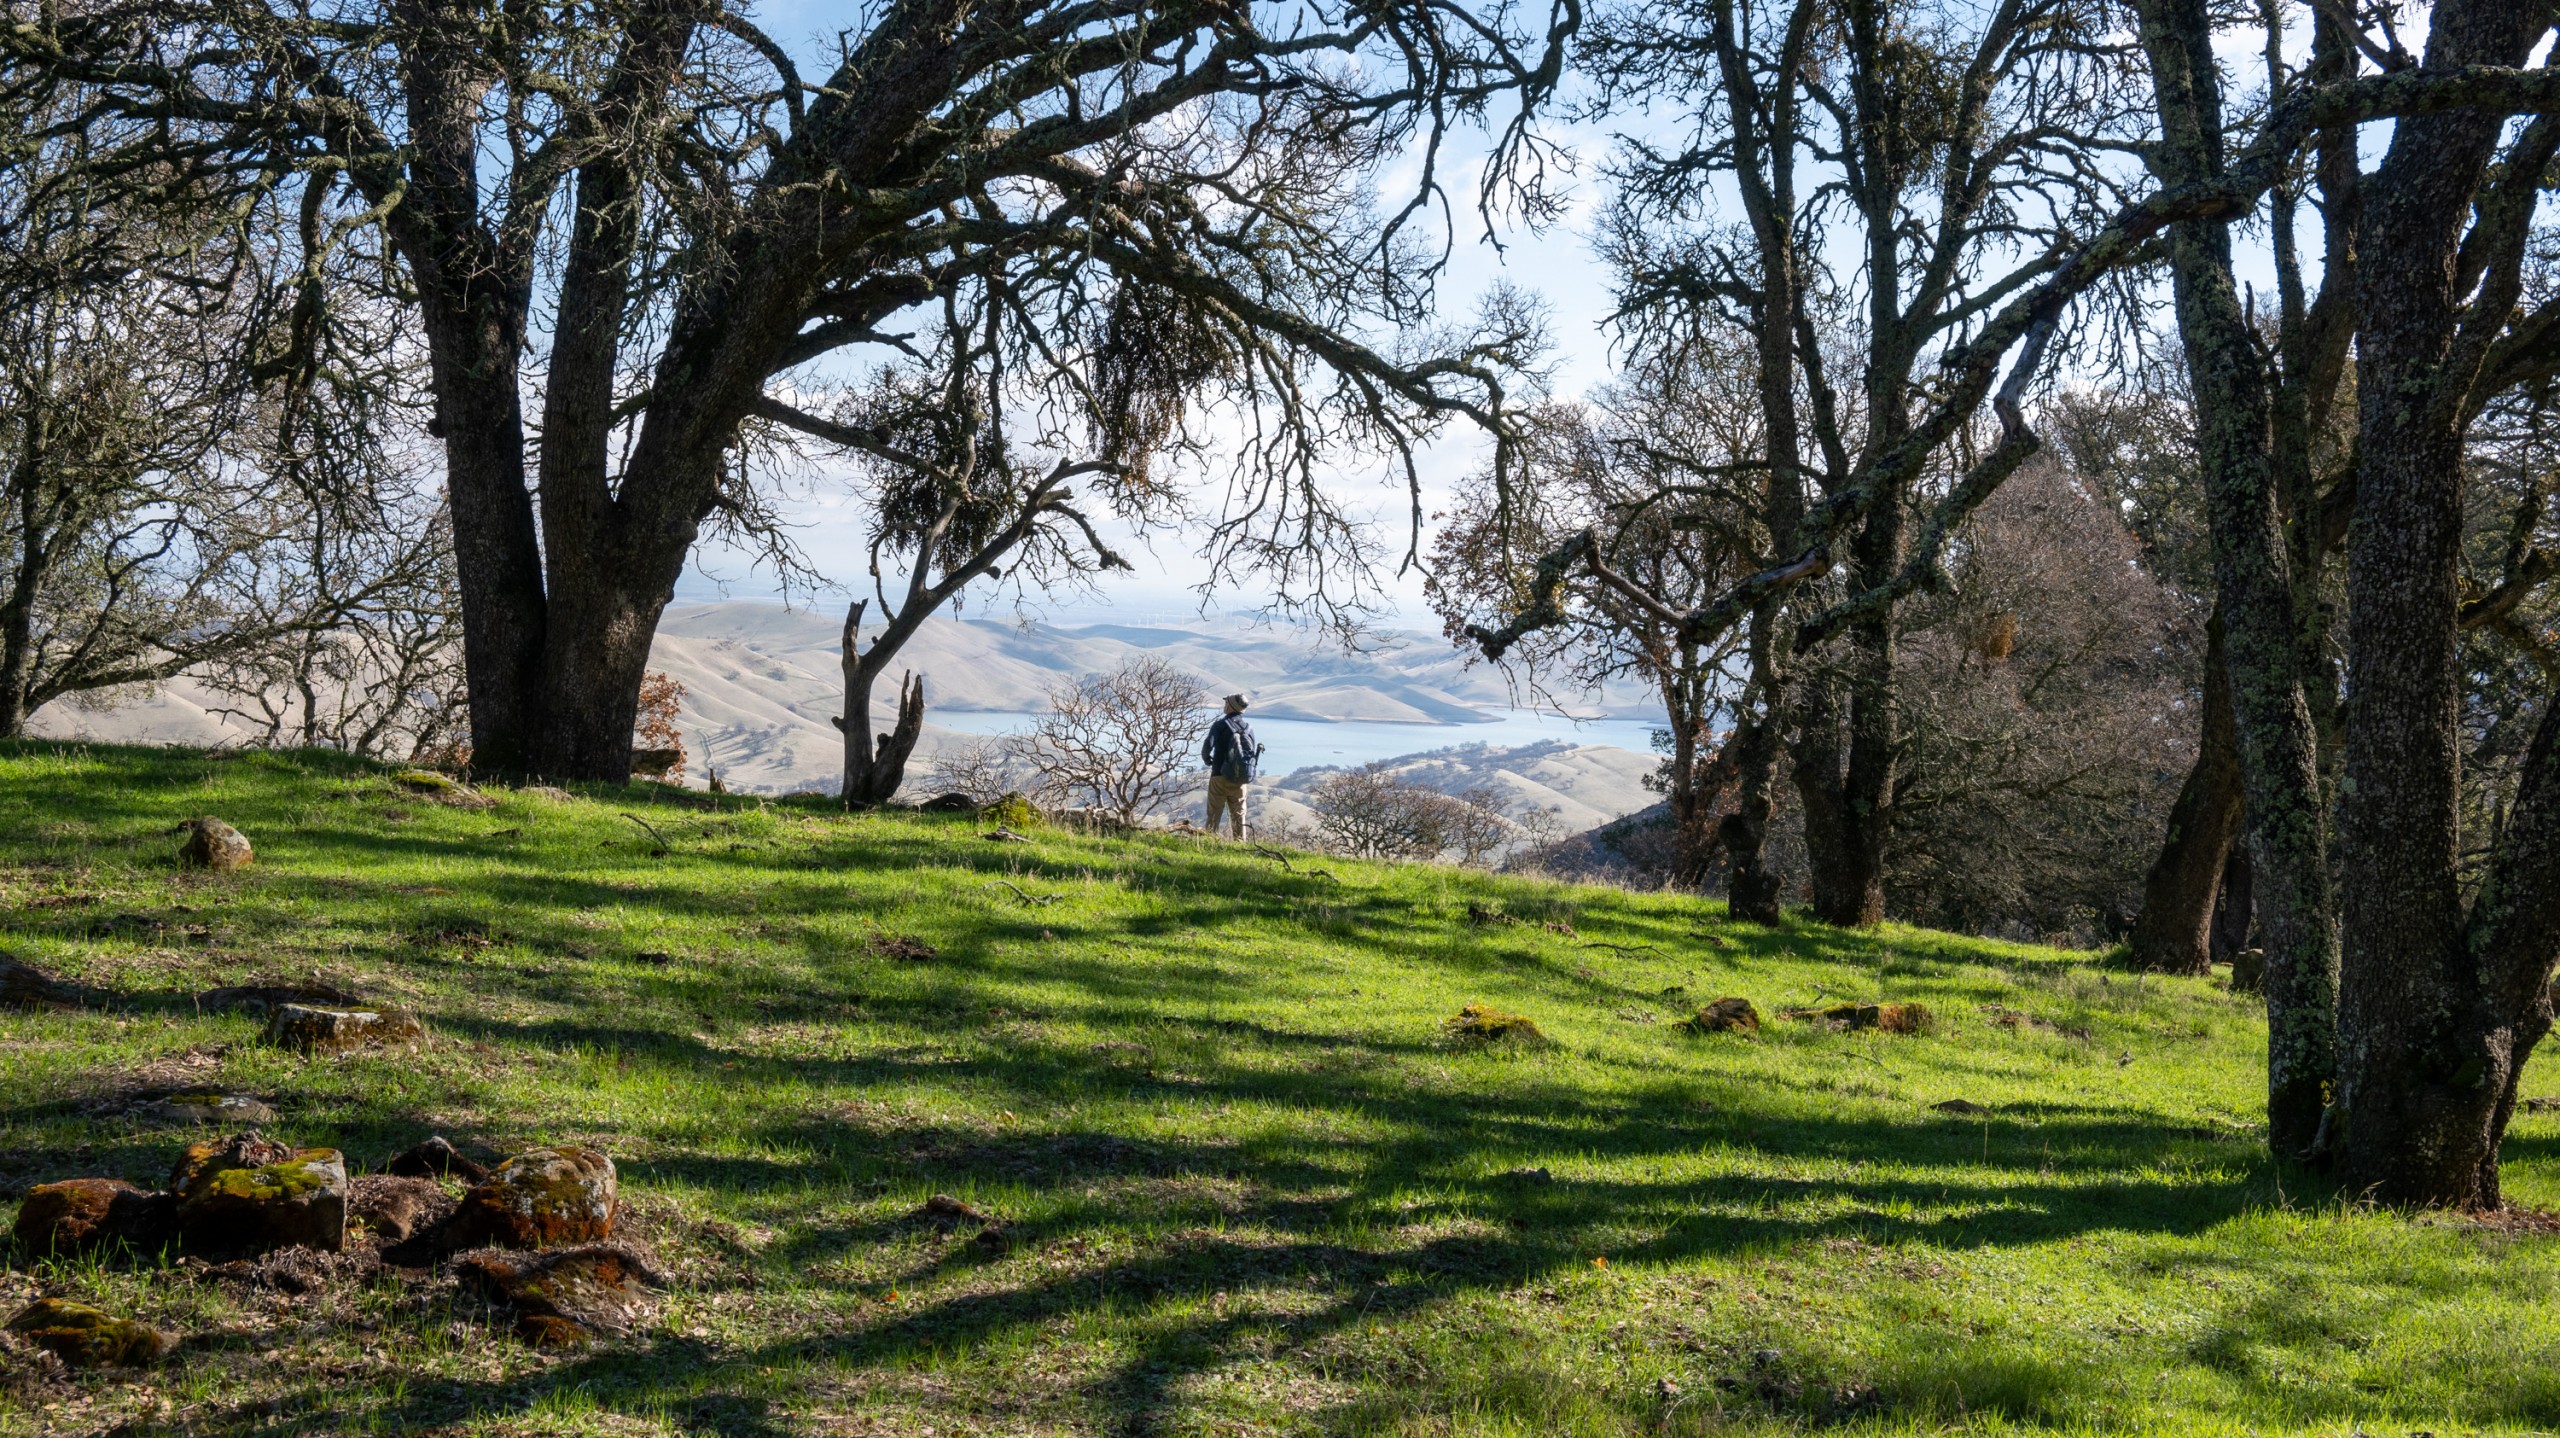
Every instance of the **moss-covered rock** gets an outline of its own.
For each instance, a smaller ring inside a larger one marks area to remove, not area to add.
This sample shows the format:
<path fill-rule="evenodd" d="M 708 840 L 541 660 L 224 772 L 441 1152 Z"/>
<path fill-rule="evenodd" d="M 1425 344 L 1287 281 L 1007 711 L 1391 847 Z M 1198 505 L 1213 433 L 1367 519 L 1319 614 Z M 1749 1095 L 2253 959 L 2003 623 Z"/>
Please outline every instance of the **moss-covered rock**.
<path fill-rule="evenodd" d="M 1679 1025 L 1694 1033 L 1707 1034 L 1734 1032 L 1757 1032 L 1762 1026 L 1755 1006 L 1747 998 L 1729 997 L 1718 1000 L 1702 1009 L 1693 1017 Z"/>
<path fill-rule="evenodd" d="M 337 1053 L 360 1048 L 414 1044 L 424 1033 L 423 1025 L 409 1013 L 395 1008 L 327 1008 L 287 1003 L 270 1010 L 265 1042 L 309 1054 Z"/>
<path fill-rule="evenodd" d="M 447 1229 L 447 1242 L 456 1248 L 483 1244 L 520 1250 L 589 1242 L 610 1236 L 619 1216 L 617 1174 L 610 1157 L 589 1148 L 568 1145 L 530 1150 L 507 1160 L 467 1193 Z"/>
<path fill-rule="evenodd" d="M 1444 1028 L 1452 1038 L 1472 1043 L 1490 1044 L 1540 1045 L 1549 1042 L 1538 1025 L 1530 1018 L 1482 1004 L 1468 1004 L 1456 1015 L 1444 1021 Z"/>
<path fill-rule="evenodd" d="M 1010 792 L 979 809 L 978 818 L 1002 828 L 1016 830 L 1031 830 L 1046 822 L 1042 813 L 1025 795 L 1018 792 Z"/>
<path fill-rule="evenodd" d="M 137 1366 L 152 1362 L 167 1353 L 174 1343 L 167 1333 L 133 1320 L 117 1318 L 95 1307 L 60 1298 L 45 1298 L 20 1311 L 6 1324 L 9 1331 L 58 1356 L 66 1364 L 75 1368 Z"/>
<path fill-rule="evenodd" d="M 1854 1030 L 1869 1029 L 1898 1034 L 1919 1034 L 1933 1031 L 1936 1017 L 1923 1005 L 1916 1003 L 1844 1003 L 1817 1010 L 1803 1011 L 1792 1016 L 1819 1018 L 1837 1028 Z"/>
<path fill-rule="evenodd" d="M 345 1248 L 349 1187 L 343 1156 L 336 1149 L 291 1149 L 264 1139 L 253 1130 L 224 1142 L 190 1145 L 173 1174 L 171 1188 L 178 1196 L 177 1222 L 181 1239 L 189 1248 L 220 1252 L 261 1252 L 294 1244 L 332 1253 Z"/>
<path fill-rule="evenodd" d="M 14 1223 L 13 1234 L 22 1250 L 34 1256 L 69 1256 L 93 1251 L 120 1241 L 147 1252 L 158 1248 L 172 1236 L 176 1201 L 173 1195 L 152 1192 L 120 1179 L 83 1178 L 39 1185 L 27 1192 Z"/>

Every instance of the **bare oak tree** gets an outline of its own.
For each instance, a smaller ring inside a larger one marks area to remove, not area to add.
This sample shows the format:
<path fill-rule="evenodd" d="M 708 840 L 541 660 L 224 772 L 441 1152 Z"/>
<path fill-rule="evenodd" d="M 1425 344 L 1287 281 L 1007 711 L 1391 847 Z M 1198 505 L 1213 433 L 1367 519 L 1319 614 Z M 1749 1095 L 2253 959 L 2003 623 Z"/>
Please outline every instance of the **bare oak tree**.
<path fill-rule="evenodd" d="M 1221 554 L 1292 584 L 1316 576 L 1351 524 L 1317 482 L 1317 457 L 1344 440 L 1403 450 L 1450 415 L 1496 419 L 1504 369 L 1524 338 L 1507 319 L 1461 333 L 1431 321 L 1438 246 L 1417 240 L 1439 190 L 1437 162 L 1400 206 L 1381 214 L 1369 192 L 1381 165 L 1415 151 L 1436 161 L 1448 126 L 1490 119 L 1498 130 L 1490 176 L 1513 176 L 1527 131 L 1500 112 L 1551 90 L 1574 11 L 1560 6 L 1548 36 L 1515 34 L 1510 15 L 1456 2 L 1275 4 L 894 1 L 840 34 L 827 72 L 803 76 L 792 51 L 726 0 L 616 0 L 586 7 L 490 7 L 461 0 L 360 0 L 320 12 L 265 0 L 12 1 L 0 38 L 18 75 L 97 87 L 103 111 L 159 126 L 175 151 L 287 160 L 266 182 L 305 191 L 341 225 L 380 227 L 424 326 L 452 495 L 477 763 L 493 772 L 622 779 L 629 761 L 632 709 L 657 619 L 705 526 L 769 534 L 740 431 L 777 385 L 818 362 L 895 342 L 895 317 L 972 279 L 989 284 L 1024 327 L 1146 336 L 1169 317 L 1222 345 L 1243 440 Z M 1128 416 L 1187 364 L 1181 348 L 1131 342 L 1101 408 Z"/>

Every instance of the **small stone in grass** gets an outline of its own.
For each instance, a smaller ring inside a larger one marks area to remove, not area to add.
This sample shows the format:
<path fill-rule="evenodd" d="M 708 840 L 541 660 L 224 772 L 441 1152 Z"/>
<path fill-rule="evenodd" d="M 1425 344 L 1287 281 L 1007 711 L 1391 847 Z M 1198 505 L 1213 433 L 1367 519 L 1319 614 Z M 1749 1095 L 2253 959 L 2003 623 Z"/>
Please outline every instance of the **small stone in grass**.
<path fill-rule="evenodd" d="M 415 1016 L 394 1008 L 324 1008 L 299 1004 L 282 1004 L 271 1010 L 264 1040 L 271 1045 L 295 1049 L 307 1054 L 335 1053 L 361 1048 L 413 1043 L 425 1033 Z"/>
<path fill-rule="evenodd" d="M 226 871 L 248 866 L 255 861 L 251 843 L 240 831 L 218 818 L 200 816 L 182 821 L 169 832 L 185 832 L 188 836 L 177 853 L 181 866 Z"/>
<path fill-rule="evenodd" d="M 73 1368 L 140 1366 L 154 1361 L 171 1349 L 172 1339 L 160 1330 L 132 1320 L 117 1318 L 95 1307 L 60 1298 L 45 1298 L 20 1311 L 6 1325 L 9 1331 L 52 1353 Z"/>
<path fill-rule="evenodd" d="M 1729 997 L 1718 1000 L 1702 1009 L 1682 1026 L 1700 1034 L 1735 1032 L 1757 1032 L 1761 1026 L 1760 1018 L 1754 1005 L 1747 998 Z"/>
<path fill-rule="evenodd" d="M 137 1116 L 166 1123 L 195 1124 L 257 1124 L 277 1121 L 279 1115 L 271 1106 L 252 1096 L 214 1093 L 171 1094 L 141 1105 L 132 1111 Z"/>
<path fill-rule="evenodd" d="M 917 1208 L 911 1216 L 919 1220 L 952 1223 L 963 1222 L 985 1224 L 995 1222 L 992 1216 L 968 1203 L 946 1194 L 936 1193 Z"/>
<path fill-rule="evenodd" d="M 1931 1105 L 1932 1109 L 1939 1112 L 1962 1116 L 1972 1116 L 1985 1114 L 1990 1111 L 1980 1104 L 1961 1098 L 1942 1101 Z"/>
<path fill-rule="evenodd" d="M 391 1175 L 416 1178 L 456 1178 L 468 1184 L 477 1184 L 487 1177 L 486 1168 L 462 1154 L 443 1136 L 432 1136 L 391 1159 L 385 1166 L 385 1172 Z"/>

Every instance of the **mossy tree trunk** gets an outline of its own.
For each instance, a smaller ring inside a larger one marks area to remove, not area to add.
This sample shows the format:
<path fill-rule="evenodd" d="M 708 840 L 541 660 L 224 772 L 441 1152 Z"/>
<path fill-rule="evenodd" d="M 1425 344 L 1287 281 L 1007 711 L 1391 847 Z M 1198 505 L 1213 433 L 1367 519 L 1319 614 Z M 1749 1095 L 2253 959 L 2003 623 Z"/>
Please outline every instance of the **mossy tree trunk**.
<path fill-rule="evenodd" d="M 2352 1192 L 2395 1204 L 2492 1208 L 2500 1205 L 2499 1154 L 2522 1068 L 2553 1018 L 2545 987 L 2560 941 L 2560 737 L 2547 707 L 2505 833 L 2497 836 L 2476 908 L 2466 916 L 2460 886 L 2461 669 L 2456 651 L 2461 604 L 2465 437 L 2486 355 L 2516 306 L 2533 208 L 2560 141 L 2560 118 L 2533 121 L 2491 175 L 2506 117 L 2495 113 L 2453 112 L 2402 119 L 2366 195 L 2358 301 L 2359 417 L 2356 520 L 2349 538 L 2347 648 L 2353 687 L 2338 808 L 2344 944 L 2337 1134 L 2341 1176 Z M 2424 69 L 2522 65 L 2552 22 L 2551 6 L 2504 0 L 2445 1 L 2433 10 Z"/>
<path fill-rule="evenodd" d="M 2317 1144 L 2335 1062 L 2338 947 L 2315 727 L 2300 675 L 2300 628 L 2275 481 L 2269 377 L 2233 272 L 2228 218 L 2193 218 L 2170 227 L 2169 252 L 2177 318 L 2194 396 L 2198 455 L 2204 479 L 2230 690 L 2265 950 L 2270 1142 L 2279 1155 L 2300 1155 Z M 2144 0 L 2139 8 L 2162 130 L 2153 161 L 2168 186 L 2210 180 L 2224 171 L 2224 116 L 2212 26 L 2203 0 Z"/>

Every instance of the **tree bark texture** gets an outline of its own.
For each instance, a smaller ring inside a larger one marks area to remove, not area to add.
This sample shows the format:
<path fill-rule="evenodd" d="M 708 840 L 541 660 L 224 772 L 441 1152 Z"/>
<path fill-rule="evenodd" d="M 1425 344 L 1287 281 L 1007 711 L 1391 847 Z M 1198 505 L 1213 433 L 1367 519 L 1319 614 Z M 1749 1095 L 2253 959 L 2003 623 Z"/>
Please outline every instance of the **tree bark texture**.
<path fill-rule="evenodd" d="M 2213 910 L 2210 934 L 2211 962 L 2232 965 L 2249 945 L 2256 925 L 2255 893 L 2247 843 L 2235 842 L 2230 845 Z"/>
<path fill-rule="evenodd" d="M 2543 989 L 2551 948 L 2465 921 L 2458 879 L 2461 674 L 2457 659 L 2464 448 L 2470 390 L 2485 346 L 2465 344 L 2465 297 L 2477 288 L 2481 323 L 2502 326 L 2515 300 L 2496 269 L 2465 274 L 2466 249 L 2493 251 L 2499 238 L 2489 204 L 2476 231 L 2470 223 L 2506 120 L 2497 114 L 2459 112 L 2404 119 L 2366 192 L 2359 293 L 2359 470 L 2348 556 L 2349 701 L 2338 819 L 2344 943 L 2336 1149 L 2349 1190 L 2391 1204 L 2497 1207 L 2499 1149 L 2520 1071 L 2551 1019 Z M 2425 66 L 2521 65 L 2552 19 L 2547 5 L 2480 0 L 2433 10 Z M 2516 144 L 2518 172 L 2532 182 L 2552 156 L 2540 122 Z M 2547 717 L 2534 756 L 2549 765 Z"/>
<path fill-rule="evenodd" d="M 2227 862 L 2243 820 L 2242 784 L 2220 616 L 2208 620 L 2197 756 L 2169 816 L 2168 833 L 2146 880 L 2143 901 L 2130 937 L 2130 960 L 2135 967 L 2154 972 L 2197 975 L 2208 973 L 2214 958 L 2213 923 Z"/>
<path fill-rule="evenodd" d="M 892 622 L 889 632 L 876 639 L 868 653 L 859 648 L 858 633 L 867 602 L 855 601 L 849 607 L 842 634 L 840 663 L 845 685 L 844 713 L 832 720 L 844 738 L 843 801 L 849 806 L 871 807 L 887 803 L 902 785 L 908 760 L 919 738 L 925 714 L 923 677 L 907 673 L 900 682 L 898 715 L 889 734 L 875 736 L 870 699 L 877 679 L 917 625 Z"/>
<path fill-rule="evenodd" d="M 2228 219 L 2181 220 L 2170 228 L 2169 246 L 2176 310 L 2195 400 L 2198 451 L 2205 486 L 2254 876 L 2259 893 L 2268 1010 L 2270 1143 L 2279 1155 L 2300 1155 L 2318 1142 L 2335 1061 L 2338 946 L 2316 734 L 2299 672 L 2300 636 L 2275 485 L 2268 376 L 2233 274 Z M 2209 180 L 2223 171 L 2223 113 L 2209 17 L 2201 0 L 2145 0 L 2140 9 L 2163 134 L 2153 160 L 2168 185 Z"/>

